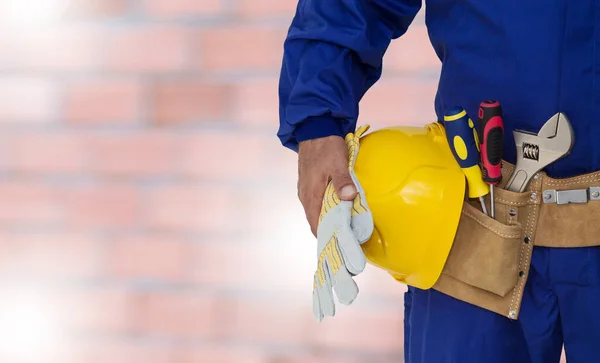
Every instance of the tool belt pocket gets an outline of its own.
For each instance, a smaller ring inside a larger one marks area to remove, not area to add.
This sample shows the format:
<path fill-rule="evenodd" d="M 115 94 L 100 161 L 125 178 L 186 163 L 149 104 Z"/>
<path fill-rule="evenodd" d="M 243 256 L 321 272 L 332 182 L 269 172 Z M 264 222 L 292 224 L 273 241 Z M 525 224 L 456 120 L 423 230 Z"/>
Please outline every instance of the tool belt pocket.
<path fill-rule="evenodd" d="M 511 170 L 503 165 L 503 181 L 495 187 L 495 219 L 483 214 L 478 200 L 469 200 L 464 203 L 452 248 L 440 277 L 433 288 L 443 293 L 460 300 L 499 314 L 510 319 L 518 319 L 525 284 L 527 280 L 533 246 L 535 242 L 535 227 L 539 214 L 540 197 L 533 191 L 517 192 L 504 189 L 506 181 Z M 485 198 L 486 206 L 491 210 L 489 193 Z M 533 187 L 539 187 L 540 177 L 533 181 Z"/>
<path fill-rule="evenodd" d="M 514 289 L 519 279 L 519 258 L 522 234 L 522 225 L 515 220 L 507 224 L 487 216 L 472 204 L 465 202 L 463 207 L 459 225 L 451 251 L 442 273 L 465 284 L 491 293 L 503 298 Z"/>

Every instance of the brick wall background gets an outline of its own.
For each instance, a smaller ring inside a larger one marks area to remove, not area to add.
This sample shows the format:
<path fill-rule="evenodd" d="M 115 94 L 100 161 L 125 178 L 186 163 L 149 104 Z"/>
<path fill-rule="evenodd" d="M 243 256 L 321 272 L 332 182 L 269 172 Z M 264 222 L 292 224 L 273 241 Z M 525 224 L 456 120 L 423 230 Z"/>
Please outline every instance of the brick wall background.
<path fill-rule="evenodd" d="M 0 6 L 0 320 L 0 361 L 4 363 L 28 362 L 63 363 L 351 363 L 360 362 L 383 363 L 402 362 L 402 286 L 370 266 L 358 279 L 362 293 L 351 307 L 338 306 L 338 316 L 319 325 L 311 317 L 311 294 L 315 246 L 296 195 L 296 155 L 280 146 L 277 136 L 277 85 L 283 42 L 297 0 L 53 0 L 4 0 Z M 362 122 L 375 128 L 398 123 L 422 124 L 433 120 L 432 106 L 439 64 L 431 51 L 421 14 L 404 37 L 394 42 L 386 57 L 384 77 L 362 101 Z"/>

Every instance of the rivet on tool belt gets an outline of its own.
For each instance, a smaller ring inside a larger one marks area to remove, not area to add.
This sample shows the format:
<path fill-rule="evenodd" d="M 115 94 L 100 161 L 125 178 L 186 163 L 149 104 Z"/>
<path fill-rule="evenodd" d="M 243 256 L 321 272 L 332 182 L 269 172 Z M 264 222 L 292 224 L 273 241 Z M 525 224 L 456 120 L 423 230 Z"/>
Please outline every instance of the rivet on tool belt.
<path fill-rule="evenodd" d="M 586 189 L 568 190 L 563 190 L 559 191 L 553 190 L 547 190 L 543 191 L 543 199 L 544 203 L 555 203 L 561 205 L 572 203 L 586 203 L 589 201 L 600 200 L 600 187 L 591 187 Z"/>

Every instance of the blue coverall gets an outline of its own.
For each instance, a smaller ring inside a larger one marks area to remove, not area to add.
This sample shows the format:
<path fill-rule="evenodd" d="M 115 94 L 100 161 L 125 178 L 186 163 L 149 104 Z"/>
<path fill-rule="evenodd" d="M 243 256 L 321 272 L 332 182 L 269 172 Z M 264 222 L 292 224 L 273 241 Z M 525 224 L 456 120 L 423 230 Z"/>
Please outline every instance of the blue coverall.
<path fill-rule="evenodd" d="M 506 134 L 510 136 L 515 128 L 535 132 L 557 111 L 565 112 L 572 124 L 576 141 L 571 154 L 545 170 L 553 177 L 572 176 L 600 169 L 600 142 L 596 139 L 600 134 L 600 0 L 427 0 L 425 18 L 430 40 L 442 66 L 434 107 L 440 121 L 446 108 L 453 105 L 463 106 L 470 115 L 475 115 L 480 102 L 487 99 L 498 99 L 503 105 Z M 475 362 L 480 363 L 557 363 L 564 342 L 568 363 L 600 363 L 600 249 L 596 247 L 555 249 L 535 246 L 519 320 L 513 321 L 431 290 L 425 291 L 411 288 L 406 296 L 406 319 L 405 354 L 407 363 Z M 299 141 L 331 135 L 343 135 L 354 130 L 358 115 L 358 104 L 362 96 L 381 77 L 382 59 L 390 41 L 403 35 L 422 6 L 421 0 L 300 0 L 285 43 L 280 82 L 280 125 L 278 136 L 285 147 L 296 150 Z M 513 137 L 505 137 L 504 160 L 515 163 L 515 148 Z"/>

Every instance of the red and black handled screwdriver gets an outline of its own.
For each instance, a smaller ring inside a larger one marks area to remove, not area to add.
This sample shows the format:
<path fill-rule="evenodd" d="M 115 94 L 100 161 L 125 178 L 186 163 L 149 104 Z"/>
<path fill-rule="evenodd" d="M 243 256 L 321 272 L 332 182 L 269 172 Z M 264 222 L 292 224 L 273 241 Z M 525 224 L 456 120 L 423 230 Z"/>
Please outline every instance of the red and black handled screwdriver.
<path fill-rule="evenodd" d="M 495 219 L 494 185 L 498 184 L 502 178 L 501 170 L 504 136 L 504 126 L 501 106 L 499 102 L 494 100 L 487 100 L 480 103 L 478 115 L 478 134 L 481 145 L 481 167 L 483 180 L 490 185 L 491 209 L 491 217 Z"/>

